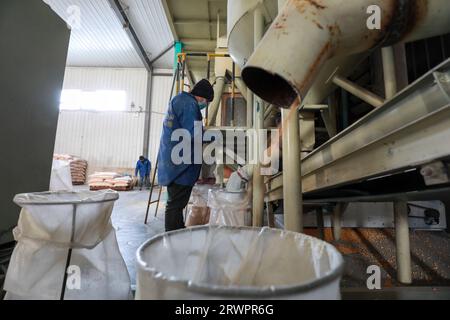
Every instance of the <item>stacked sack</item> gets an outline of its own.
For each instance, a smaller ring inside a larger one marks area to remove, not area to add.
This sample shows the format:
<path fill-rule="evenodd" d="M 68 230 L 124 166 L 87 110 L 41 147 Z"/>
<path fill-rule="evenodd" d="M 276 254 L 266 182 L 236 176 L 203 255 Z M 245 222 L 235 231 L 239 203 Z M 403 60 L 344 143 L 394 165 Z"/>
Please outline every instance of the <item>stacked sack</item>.
<path fill-rule="evenodd" d="M 88 183 L 91 191 L 110 189 L 118 191 L 128 191 L 132 189 L 135 185 L 135 181 L 132 177 L 128 176 L 122 176 L 117 173 L 113 172 L 98 172 L 88 177 L 90 178 Z"/>
<path fill-rule="evenodd" d="M 70 161 L 70 165 L 72 178 L 73 185 L 84 185 L 86 181 L 87 165 L 88 165 L 86 160 L 80 159 L 75 158 L 75 159 Z"/>
<path fill-rule="evenodd" d="M 67 161 L 70 163 L 70 167 L 73 185 L 84 185 L 86 181 L 86 177 L 87 169 L 88 164 L 86 160 L 80 159 L 76 157 L 70 155 L 60 154 L 55 154 L 53 158 L 55 159 L 53 160 Z"/>

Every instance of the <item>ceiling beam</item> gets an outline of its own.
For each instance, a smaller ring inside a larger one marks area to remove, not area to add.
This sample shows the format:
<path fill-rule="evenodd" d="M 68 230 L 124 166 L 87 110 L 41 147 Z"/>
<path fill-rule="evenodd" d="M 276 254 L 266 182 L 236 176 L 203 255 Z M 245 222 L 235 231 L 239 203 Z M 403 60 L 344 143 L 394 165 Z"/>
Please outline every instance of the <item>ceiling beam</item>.
<path fill-rule="evenodd" d="M 127 15 L 119 0 L 108 0 L 112 9 L 115 13 L 121 23 L 129 38 L 132 44 L 143 63 L 148 72 L 152 72 L 152 64 L 148 56 L 133 27 L 129 20 Z"/>
<path fill-rule="evenodd" d="M 180 40 L 184 45 L 187 52 L 188 51 L 215 51 L 217 43 L 215 40 L 211 40 L 203 38 L 196 38 L 198 39 L 190 38 L 184 38 Z"/>
<path fill-rule="evenodd" d="M 161 51 L 157 56 L 150 61 L 150 62 L 152 65 L 168 52 L 172 49 L 174 48 L 175 44 L 175 42 L 174 42 Z"/>
<path fill-rule="evenodd" d="M 217 20 L 211 20 L 211 21 L 204 19 L 205 20 L 199 19 L 182 19 L 184 20 L 179 19 L 174 21 L 174 25 L 207 25 L 216 26 L 217 24 Z M 226 25 L 228 23 L 225 21 L 220 21 L 221 26 L 222 25 Z"/>
<path fill-rule="evenodd" d="M 179 41 L 179 38 L 174 24 L 174 20 L 169 8 L 167 1 L 168 0 L 161 0 L 168 23 L 173 37 L 175 41 Z"/>

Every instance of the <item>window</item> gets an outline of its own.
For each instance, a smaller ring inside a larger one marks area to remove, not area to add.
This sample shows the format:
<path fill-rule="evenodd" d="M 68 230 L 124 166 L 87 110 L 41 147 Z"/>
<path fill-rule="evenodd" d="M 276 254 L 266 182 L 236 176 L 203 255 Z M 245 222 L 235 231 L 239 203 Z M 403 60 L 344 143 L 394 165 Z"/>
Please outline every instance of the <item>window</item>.
<path fill-rule="evenodd" d="M 126 91 L 110 90 L 84 91 L 80 90 L 63 90 L 61 94 L 60 109 L 65 110 L 86 110 L 109 111 L 122 111 L 126 110 Z"/>

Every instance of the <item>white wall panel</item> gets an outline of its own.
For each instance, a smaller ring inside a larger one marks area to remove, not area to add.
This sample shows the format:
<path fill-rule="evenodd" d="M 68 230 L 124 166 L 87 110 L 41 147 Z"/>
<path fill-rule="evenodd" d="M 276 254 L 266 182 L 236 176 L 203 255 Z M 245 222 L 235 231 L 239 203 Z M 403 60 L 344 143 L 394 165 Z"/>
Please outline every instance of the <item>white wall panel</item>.
<path fill-rule="evenodd" d="M 77 156 L 87 160 L 89 164 L 89 171 L 97 170 L 134 168 L 135 163 L 142 152 L 145 113 L 127 112 L 104 112 L 82 111 L 61 111 L 60 116 L 55 147 L 55 153 L 65 153 Z"/>
<path fill-rule="evenodd" d="M 169 100 L 171 93 L 171 88 L 173 80 L 172 76 L 153 76 L 152 97 L 152 102 L 151 104 L 153 113 L 165 113 L 167 110 Z"/>
<path fill-rule="evenodd" d="M 127 111 L 139 111 L 141 106 L 141 110 L 145 110 L 146 103 L 147 71 L 143 68 L 91 68 L 69 67 L 66 71 L 64 83 L 64 89 L 76 89 L 88 91 L 103 90 L 124 90 L 127 94 Z M 135 108 L 131 109 L 131 104 L 135 104 Z"/>
<path fill-rule="evenodd" d="M 147 73 L 144 69 L 72 68 L 67 68 L 64 89 L 99 90 L 126 90 L 128 105 L 134 102 L 136 106 L 135 111 L 117 112 L 71 111 L 61 111 L 59 121 L 55 149 L 55 153 L 65 153 L 75 155 L 86 159 L 89 163 L 89 171 L 98 170 L 127 170 L 131 172 L 143 149 L 145 112 L 138 112 L 139 106 L 145 107 L 147 79 Z M 150 133 L 150 159 L 155 165 L 157 156 L 164 117 L 168 104 L 172 82 L 172 76 L 154 76 L 152 86 L 152 109 Z"/>
<path fill-rule="evenodd" d="M 164 119 L 168 106 L 173 79 L 171 76 L 153 76 L 152 95 L 152 101 L 151 105 L 152 109 L 151 119 L 149 147 L 150 157 L 152 163 L 156 163 L 157 154 L 159 150 L 159 146 L 163 123 Z"/>

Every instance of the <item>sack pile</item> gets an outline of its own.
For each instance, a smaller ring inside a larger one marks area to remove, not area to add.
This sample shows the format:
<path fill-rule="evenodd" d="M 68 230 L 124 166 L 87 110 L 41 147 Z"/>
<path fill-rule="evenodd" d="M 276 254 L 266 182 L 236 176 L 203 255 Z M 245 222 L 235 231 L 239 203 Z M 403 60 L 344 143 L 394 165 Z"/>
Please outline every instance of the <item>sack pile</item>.
<path fill-rule="evenodd" d="M 87 166 L 88 164 L 86 160 L 79 159 L 75 159 L 70 161 L 70 165 L 72 178 L 72 181 L 74 185 L 84 185 L 86 181 Z"/>
<path fill-rule="evenodd" d="M 120 174 L 113 172 L 98 172 L 88 177 L 90 178 L 88 183 L 91 191 L 110 189 L 117 191 L 129 191 L 133 189 L 135 185 L 135 181 L 132 177 L 128 176 L 121 176 Z"/>
<path fill-rule="evenodd" d="M 67 161 L 70 163 L 70 167 L 73 185 L 84 185 L 86 181 L 87 169 L 88 164 L 87 161 L 70 155 L 59 154 L 55 154 L 54 156 L 54 160 L 58 160 Z"/>

